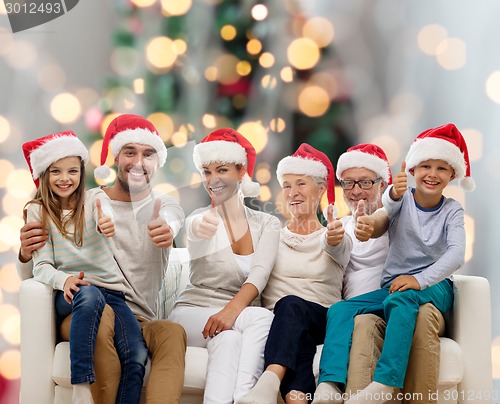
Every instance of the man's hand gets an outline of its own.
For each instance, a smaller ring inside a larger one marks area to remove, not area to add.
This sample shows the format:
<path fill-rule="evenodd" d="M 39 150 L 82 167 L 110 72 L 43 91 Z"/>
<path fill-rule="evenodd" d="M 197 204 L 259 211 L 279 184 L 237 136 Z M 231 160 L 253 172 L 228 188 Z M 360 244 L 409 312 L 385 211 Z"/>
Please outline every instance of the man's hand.
<path fill-rule="evenodd" d="M 161 218 L 159 214 L 161 206 L 161 200 L 157 198 L 154 202 L 153 213 L 151 217 L 150 221 L 148 225 L 149 235 L 153 243 L 159 248 L 167 248 L 171 246 L 173 242 L 173 235 L 172 231 L 170 227 L 165 220 L 166 219 Z"/>
<path fill-rule="evenodd" d="M 222 331 L 231 329 L 239 313 L 234 312 L 227 306 L 220 311 L 210 316 L 202 332 L 203 338 L 213 337 L 217 335 Z"/>
<path fill-rule="evenodd" d="M 397 291 L 402 291 L 410 289 L 419 290 L 421 289 L 419 283 L 415 277 L 410 275 L 403 275 L 399 276 L 395 279 L 394 280 L 390 286 L 389 291 L 391 293 L 393 293 Z"/>
<path fill-rule="evenodd" d="M 365 210 L 365 200 L 359 200 L 356 209 L 355 217 L 356 221 L 356 226 L 354 230 L 354 233 L 357 239 L 363 242 L 370 239 L 374 233 L 375 227 L 375 221 L 370 215 L 366 215 Z"/>
<path fill-rule="evenodd" d="M 327 208 L 327 222 L 326 241 L 329 246 L 336 246 L 340 244 L 344 236 L 344 229 L 341 221 L 335 218 L 333 213 L 334 209 L 333 205 L 329 205 Z"/>
<path fill-rule="evenodd" d="M 398 174 L 394 176 L 393 183 L 393 187 L 391 188 L 390 195 L 391 199 L 396 200 L 400 199 L 403 195 L 407 188 L 407 175 L 405 171 L 406 167 L 406 163 L 407 162 L 403 161 L 401 166 L 401 170 Z"/>
<path fill-rule="evenodd" d="M 113 237 L 115 233 L 115 229 L 114 224 L 110 217 L 105 215 L 104 214 L 102 210 L 101 203 L 100 199 L 96 199 L 96 207 L 98 215 L 98 222 L 97 224 L 99 229 L 101 233 L 107 237 Z"/>
<path fill-rule="evenodd" d="M 20 238 L 21 244 L 19 252 L 19 258 L 21 262 L 25 263 L 31 260 L 33 252 L 44 246 L 48 238 L 48 232 L 42 228 L 42 222 L 34 222 L 26 223 L 26 209 L 24 209 L 23 216 L 25 221 L 25 225 L 21 228 L 20 233 Z"/>
<path fill-rule="evenodd" d="M 212 238 L 216 234 L 218 225 L 220 221 L 215 212 L 215 208 L 212 208 L 200 217 L 195 219 L 193 222 L 193 232 L 195 236 L 201 239 L 207 240 Z"/>
<path fill-rule="evenodd" d="M 64 293 L 64 298 L 68 304 L 72 304 L 72 299 L 73 301 L 74 296 L 73 292 L 79 291 L 81 289 L 77 285 L 85 286 L 89 286 L 90 284 L 83 280 L 84 276 L 84 271 L 80 272 L 78 277 L 74 276 L 69 277 L 66 281 L 63 287 Z"/>

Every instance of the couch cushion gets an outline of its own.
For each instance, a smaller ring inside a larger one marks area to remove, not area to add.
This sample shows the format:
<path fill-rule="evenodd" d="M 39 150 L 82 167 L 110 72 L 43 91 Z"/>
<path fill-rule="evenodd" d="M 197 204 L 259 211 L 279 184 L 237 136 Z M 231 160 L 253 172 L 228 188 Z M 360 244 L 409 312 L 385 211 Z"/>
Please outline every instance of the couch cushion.
<path fill-rule="evenodd" d="M 442 336 L 440 345 L 441 349 L 439 374 L 438 383 L 439 386 L 452 386 L 461 382 L 464 374 L 464 364 L 462 351 L 458 343 L 451 339 L 443 337 Z"/>
<path fill-rule="evenodd" d="M 61 385 L 65 387 L 71 387 L 71 382 L 70 359 L 70 353 L 69 342 L 61 342 L 56 345 L 54 356 L 52 372 L 52 376 L 54 381 L 57 385 Z"/>

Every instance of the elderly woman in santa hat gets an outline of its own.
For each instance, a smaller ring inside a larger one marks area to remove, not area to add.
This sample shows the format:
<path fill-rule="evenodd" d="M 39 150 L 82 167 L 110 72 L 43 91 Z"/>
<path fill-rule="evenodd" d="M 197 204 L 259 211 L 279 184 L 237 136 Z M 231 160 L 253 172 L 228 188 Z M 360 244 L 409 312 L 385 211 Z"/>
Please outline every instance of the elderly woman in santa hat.
<path fill-rule="evenodd" d="M 232 403 L 247 393 L 253 386 L 262 372 L 264 363 L 264 348 L 273 315 L 269 310 L 257 306 L 259 296 L 267 283 L 278 249 L 280 223 L 277 218 L 266 213 L 250 209 L 244 205 L 243 198 L 257 196 L 260 186 L 250 180 L 255 165 L 256 153 L 250 142 L 238 132 L 229 128 L 222 128 L 215 131 L 203 139 L 194 149 L 193 159 L 196 166 L 201 172 L 204 186 L 212 201 L 211 205 L 194 211 L 186 220 L 186 228 L 190 258 L 190 284 L 180 295 L 169 319 L 179 323 L 185 328 L 189 346 L 207 347 L 209 356 L 204 397 L 204 403 Z"/>
<path fill-rule="evenodd" d="M 307 144 L 302 144 L 294 154 L 281 160 L 277 168 L 278 180 L 283 189 L 283 198 L 290 217 L 288 225 L 281 230 L 279 248 L 274 269 L 262 296 L 263 306 L 274 311 L 275 316 L 270 331 L 265 352 L 265 371 L 252 391 L 236 403 L 241 404 L 274 404 L 279 390 L 287 403 L 308 402 L 316 387 L 313 371 L 313 361 L 317 346 L 324 342 L 328 307 L 341 300 L 342 282 L 352 246 L 351 237 L 345 237 L 341 222 L 334 219 L 333 205 L 335 201 L 334 172 L 332 164 L 326 155 Z M 329 204 L 326 210 L 327 227 L 323 226 L 317 217 L 322 196 L 326 192 Z"/>

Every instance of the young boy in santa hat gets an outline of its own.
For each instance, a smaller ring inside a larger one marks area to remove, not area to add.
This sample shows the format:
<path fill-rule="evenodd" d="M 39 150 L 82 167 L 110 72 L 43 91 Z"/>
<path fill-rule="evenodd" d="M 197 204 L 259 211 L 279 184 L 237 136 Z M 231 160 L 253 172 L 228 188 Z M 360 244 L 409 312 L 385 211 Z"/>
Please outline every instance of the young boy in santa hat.
<path fill-rule="evenodd" d="M 369 216 L 363 216 L 357 223 L 357 237 L 366 240 L 389 219 L 389 254 L 382 274 L 381 289 L 333 305 L 329 310 L 325 342 L 320 364 L 319 386 L 316 390 L 314 404 L 343 402 L 335 398 L 346 383 L 350 347 L 355 315 L 369 313 L 377 314 L 387 320 L 386 335 L 382 353 L 376 365 L 374 381 L 363 390 L 348 399 L 345 403 L 381 403 L 393 398 L 394 389 L 403 387 L 417 313 L 422 304 L 431 303 L 443 313 L 451 309 L 453 304 L 453 287 L 450 276 L 464 264 L 465 248 L 464 212 L 459 202 L 443 196 L 443 190 L 453 178 L 459 179 L 459 185 L 466 191 L 474 190 L 474 182 L 470 175 L 469 157 L 466 144 L 456 125 L 448 124 L 422 132 L 414 141 L 402 165 L 402 171 L 394 179 L 394 185 L 388 188 L 383 197 L 383 201 L 387 214 L 381 211 Z M 407 187 L 407 171 L 415 177 L 416 188 Z"/>

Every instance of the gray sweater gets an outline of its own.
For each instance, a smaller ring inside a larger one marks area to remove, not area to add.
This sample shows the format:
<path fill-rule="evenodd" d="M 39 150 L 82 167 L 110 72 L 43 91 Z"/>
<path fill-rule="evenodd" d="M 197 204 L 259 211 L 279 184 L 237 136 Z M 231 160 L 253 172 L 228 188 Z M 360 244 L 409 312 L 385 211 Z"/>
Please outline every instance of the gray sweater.
<path fill-rule="evenodd" d="M 466 242 L 464 224 L 464 211 L 460 203 L 450 198 L 443 197 L 438 206 L 431 209 L 425 209 L 417 205 L 413 196 L 413 189 L 409 188 L 398 201 L 394 201 L 389 197 L 390 187 L 384 192 L 383 202 L 389 216 L 389 252 L 383 272 L 381 284 L 382 287 L 389 284 L 399 275 L 413 275 L 419 283 L 422 289 L 435 284 L 448 277 L 462 266 L 464 262 Z"/>

